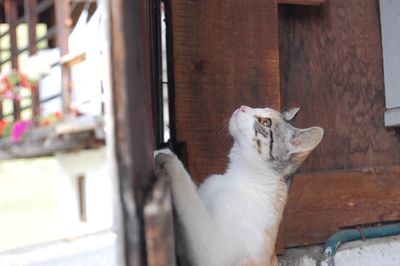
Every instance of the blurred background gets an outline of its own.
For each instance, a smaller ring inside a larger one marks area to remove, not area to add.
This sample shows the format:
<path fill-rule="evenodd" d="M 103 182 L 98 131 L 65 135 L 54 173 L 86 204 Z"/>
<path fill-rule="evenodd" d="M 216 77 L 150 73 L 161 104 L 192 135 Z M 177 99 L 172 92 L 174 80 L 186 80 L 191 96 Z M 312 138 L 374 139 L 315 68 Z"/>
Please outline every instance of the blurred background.
<path fill-rule="evenodd" d="M 101 1 L 57 0 L 0 0 L 0 255 L 0 265 L 53 265 L 59 263 L 62 257 L 70 257 L 62 265 L 113 265 L 117 262 L 114 250 L 116 236 L 113 227 L 113 185 L 106 153 L 104 88 L 109 83 L 108 44 L 106 23 L 107 9 Z M 35 255 L 34 248 L 39 246 L 42 252 Z M 49 246 L 55 250 L 49 251 Z"/>

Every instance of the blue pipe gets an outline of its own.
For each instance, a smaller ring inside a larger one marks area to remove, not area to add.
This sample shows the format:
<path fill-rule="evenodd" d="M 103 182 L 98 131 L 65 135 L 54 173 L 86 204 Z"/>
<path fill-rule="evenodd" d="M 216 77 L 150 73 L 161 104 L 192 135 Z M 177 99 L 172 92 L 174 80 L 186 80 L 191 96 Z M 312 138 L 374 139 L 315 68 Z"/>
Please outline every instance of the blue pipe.
<path fill-rule="evenodd" d="M 369 227 L 357 229 L 348 229 L 342 230 L 336 233 L 329 238 L 325 244 L 324 255 L 329 257 L 333 257 L 335 255 L 336 251 L 340 244 L 351 241 L 363 239 L 375 238 L 380 237 L 391 236 L 400 234 L 400 223 L 393 223 L 395 224 L 390 224 L 377 227 Z"/>

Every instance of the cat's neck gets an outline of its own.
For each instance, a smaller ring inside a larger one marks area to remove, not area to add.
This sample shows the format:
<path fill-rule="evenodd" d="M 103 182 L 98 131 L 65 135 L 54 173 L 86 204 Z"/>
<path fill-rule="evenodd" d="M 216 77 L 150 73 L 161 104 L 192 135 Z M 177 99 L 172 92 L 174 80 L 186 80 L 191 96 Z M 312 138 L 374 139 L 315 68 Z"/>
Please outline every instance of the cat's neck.
<path fill-rule="evenodd" d="M 241 150 L 238 144 L 234 142 L 234 144 L 230 151 L 229 155 L 230 161 L 227 169 L 226 174 L 235 176 L 246 181 L 260 184 L 261 185 L 269 185 L 277 183 L 281 183 L 283 179 L 283 174 L 281 174 L 275 170 L 269 165 L 258 158 L 251 157 L 251 155 L 247 154 Z"/>

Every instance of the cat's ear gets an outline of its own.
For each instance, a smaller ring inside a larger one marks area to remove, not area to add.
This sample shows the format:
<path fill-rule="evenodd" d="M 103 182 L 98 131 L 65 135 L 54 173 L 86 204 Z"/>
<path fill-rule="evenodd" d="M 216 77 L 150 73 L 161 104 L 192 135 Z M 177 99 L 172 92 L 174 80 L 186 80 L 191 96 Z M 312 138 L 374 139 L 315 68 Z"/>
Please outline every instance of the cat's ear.
<path fill-rule="evenodd" d="M 293 119 L 296 115 L 300 109 L 301 108 L 297 107 L 295 108 L 291 108 L 285 109 L 282 113 L 284 120 L 289 121 Z"/>
<path fill-rule="evenodd" d="M 313 127 L 305 129 L 296 129 L 295 135 L 290 142 L 289 155 L 297 157 L 303 157 L 308 155 L 321 141 L 324 134 L 324 130 L 320 127 Z"/>

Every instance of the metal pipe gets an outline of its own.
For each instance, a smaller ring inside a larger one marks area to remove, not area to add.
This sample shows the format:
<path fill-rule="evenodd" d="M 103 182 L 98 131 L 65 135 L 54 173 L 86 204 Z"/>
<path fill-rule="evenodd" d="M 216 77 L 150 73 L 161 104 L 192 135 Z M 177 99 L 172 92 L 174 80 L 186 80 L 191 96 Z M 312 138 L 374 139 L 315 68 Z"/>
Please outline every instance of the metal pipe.
<path fill-rule="evenodd" d="M 400 223 L 395 223 L 376 227 L 371 227 L 341 230 L 330 237 L 325 244 L 324 255 L 328 257 L 332 257 L 335 255 L 336 251 L 340 244 L 351 241 L 381 237 L 391 236 L 400 234 Z"/>

